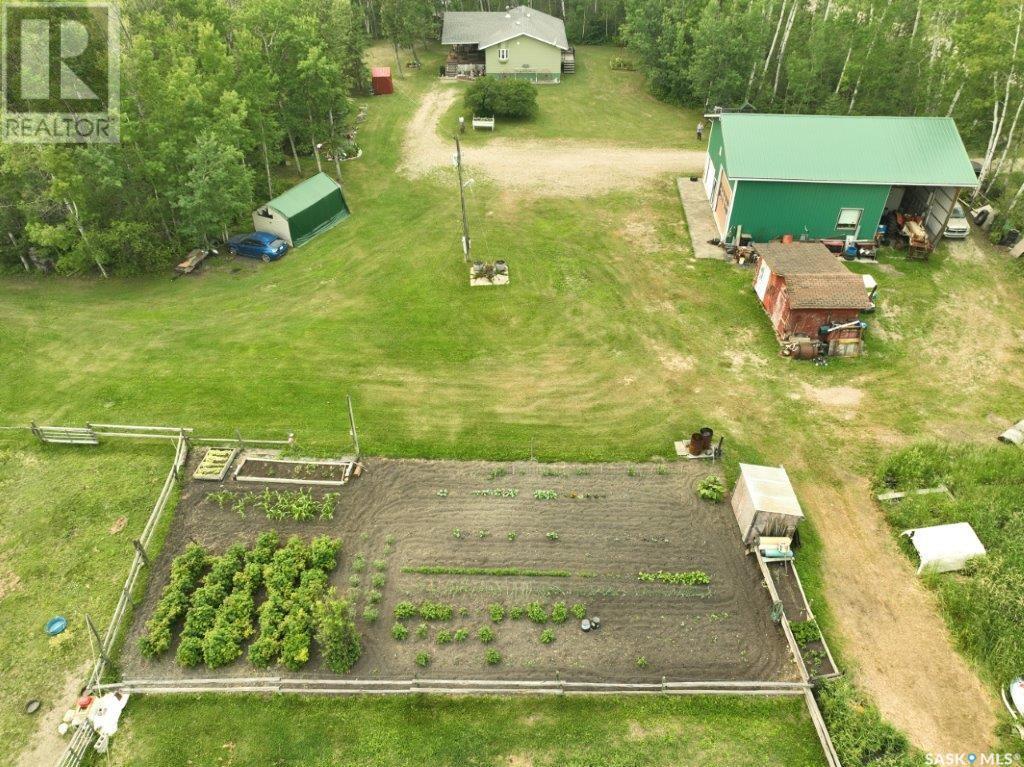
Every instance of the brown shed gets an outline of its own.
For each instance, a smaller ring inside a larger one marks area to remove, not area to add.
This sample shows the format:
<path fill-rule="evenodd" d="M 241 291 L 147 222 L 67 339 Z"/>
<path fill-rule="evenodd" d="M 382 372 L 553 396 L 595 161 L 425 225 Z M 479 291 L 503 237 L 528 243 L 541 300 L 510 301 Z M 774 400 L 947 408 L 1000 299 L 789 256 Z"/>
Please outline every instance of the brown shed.
<path fill-rule="evenodd" d="M 871 307 L 862 277 L 852 272 L 820 242 L 786 244 L 774 242 L 754 246 L 760 258 L 754 279 L 755 293 L 769 316 L 778 339 L 786 342 L 804 339 L 824 342 L 830 355 L 851 356 L 861 353 L 862 331 L 858 313 Z"/>
<path fill-rule="evenodd" d="M 787 474 L 784 468 L 745 464 L 741 463 L 739 477 L 731 498 L 732 507 L 745 545 L 755 544 L 760 537 L 793 537 L 799 523 L 804 516 Z"/>

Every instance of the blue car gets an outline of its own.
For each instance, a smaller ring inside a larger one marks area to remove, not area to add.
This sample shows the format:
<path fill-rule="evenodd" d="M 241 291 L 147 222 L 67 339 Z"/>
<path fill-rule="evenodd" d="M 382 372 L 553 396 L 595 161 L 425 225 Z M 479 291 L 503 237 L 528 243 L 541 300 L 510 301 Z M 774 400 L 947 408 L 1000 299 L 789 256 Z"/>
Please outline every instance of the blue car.
<path fill-rule="evenodd" d="M 268 232 L 251 232 L 246 234 L 236 235 L 227 240 L 230 253 L 250 258 L 258 258 L 265 262 L 277 260 L 284 256 L 289 247 L 287 243 L 276 235 Z"/>

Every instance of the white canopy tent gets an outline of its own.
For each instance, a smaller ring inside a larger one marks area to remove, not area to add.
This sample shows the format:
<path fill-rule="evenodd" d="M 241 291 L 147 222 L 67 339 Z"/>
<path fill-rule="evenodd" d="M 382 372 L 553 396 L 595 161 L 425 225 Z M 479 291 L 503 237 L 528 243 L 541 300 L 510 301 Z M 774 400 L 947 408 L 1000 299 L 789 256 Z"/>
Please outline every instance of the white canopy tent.
<path fill-rule="evenodd" d="M 926 569 L 935 572 L 946 572 L 960 570 L 970 558 L 987 554 L 985 548 L 969 523 L 961 522 L 907 530 L 901 534 L 908 537 L 917 551 L 920 559 L 919 574 Z"/>

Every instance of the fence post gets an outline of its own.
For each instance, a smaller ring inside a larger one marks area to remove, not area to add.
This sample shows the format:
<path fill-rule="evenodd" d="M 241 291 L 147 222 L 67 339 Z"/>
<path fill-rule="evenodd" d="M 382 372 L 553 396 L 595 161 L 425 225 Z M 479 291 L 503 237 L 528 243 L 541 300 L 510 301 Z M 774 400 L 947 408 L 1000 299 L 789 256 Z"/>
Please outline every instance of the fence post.
<path fill-rule="evenodd" d="M 30 423 L 30 428 L 34 436 L 43 441 L 42 435 L 40 431 L 37 426 L 36 422 L 33 419 Z"/>
<path fill-rule="evenodd" d="M 110 662 L 103 649 L 103 643 L 93 622 L 88 614 L 85 614 L 85 619 L 87 626 L 96 642 L 97 651 L 104 664 L 109 664 Z"/>
<path fill-rule="evenodd" d="M 145 550 L 141 543 L 141 541 L 137 539 L 133 539 L 132 543 L 136 551 L 140 556 L 144 565 L 148 568 L 150 566 L 150 562 Z"/>

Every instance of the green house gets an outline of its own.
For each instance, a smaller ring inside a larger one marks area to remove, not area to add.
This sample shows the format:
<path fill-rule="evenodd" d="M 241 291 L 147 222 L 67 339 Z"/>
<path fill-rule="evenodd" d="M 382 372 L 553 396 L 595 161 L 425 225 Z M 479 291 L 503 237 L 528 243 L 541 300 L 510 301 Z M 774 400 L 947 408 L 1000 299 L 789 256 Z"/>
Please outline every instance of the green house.
<path fill-rule="evenodd" d="M 304 243 L 348 217 L 350 212 L 340 185 L 325 173 L 321 172 L 301 182 L 252 213 L 254 230 L 274 233 L 294 247 Z"/>
<path fill-rule="evenodd" d="M 574 71 L 574 51 L 568 44 L 564 23 L 561 19 L 523 5 L 498 12 L 445 12 L 443 21 L 442 44 L 451 46 L 445 65 L 445 77 L 474 77 L 486 75 L 527 79 L 539 83 L 558 83 L 562 74 Z"/>
<path fill-rule="evenodd" d="M 941 237 L 961 189 L 977 187 L 975 171 L 952 119 L 940 117 L 887 117 L 734 113 L 712 113 L 702 182 L 721 238 L 732 243 L 740 236 L 749 236 L 756 242 L 766 242 L 787 235 L 812 239 L 842 240 L 851 235 L 858 240 L 871 240 L 889 211 L 921 216 L 933 244 Z"/>

